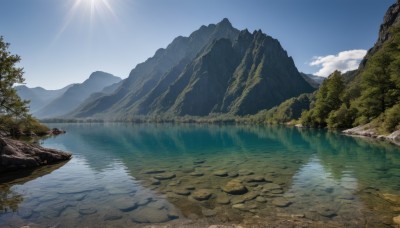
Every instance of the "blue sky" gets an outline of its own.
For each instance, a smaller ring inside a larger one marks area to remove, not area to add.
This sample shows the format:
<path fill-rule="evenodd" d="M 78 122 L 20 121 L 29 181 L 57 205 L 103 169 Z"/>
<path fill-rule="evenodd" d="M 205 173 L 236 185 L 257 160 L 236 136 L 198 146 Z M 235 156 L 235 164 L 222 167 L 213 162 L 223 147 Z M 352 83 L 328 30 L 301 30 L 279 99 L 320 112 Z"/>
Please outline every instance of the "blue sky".
<path fill-rule="evenodd" d="M 290 56 L 292 56 L 299 70 L 303 72 L 325 75 L 334 68 L 344 69 L 355 67 L 359 60 L 376 41 L 380 24 L 387 9 L 396 0 L 203 0 L 199 1 L 191 0 L 2 0 L 0 10 L 0 33 L 10 45 L 11 52 L 20 55 L 22 59 L 20 66 L 24 67 L 27 86 L 41 86 L 48 89 L 56 89 L 71 83 L 80 82 L 88 78 L 91 72 L 101 70 L 125 78 L 135 66 L 153 55 L 158 48 L 165 47 L 178 35 L 187 36 L 202 25 L 219 22 L 226 16 L 236 28 L 253 30 L 260 29 L 265 33 L 279 40 Z"/>

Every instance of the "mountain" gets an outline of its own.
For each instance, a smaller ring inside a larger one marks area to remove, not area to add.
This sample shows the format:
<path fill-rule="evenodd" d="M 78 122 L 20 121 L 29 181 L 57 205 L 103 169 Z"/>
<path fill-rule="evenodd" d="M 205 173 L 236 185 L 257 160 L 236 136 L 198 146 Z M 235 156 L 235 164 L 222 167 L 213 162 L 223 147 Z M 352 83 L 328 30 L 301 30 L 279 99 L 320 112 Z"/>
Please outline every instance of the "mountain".
<path fill-rule="evenodd" d="M 71 114 L 72 117 L 83 118 L 89 117 L 127 119 L 133 116 L 153 116 L 157 115 L 166 116 L 206 116 L 213 113 L 226 113 L 238 115 L 254 114 L 261 110 L 270 108 L 289 98 L 314 90 L 304 79 L 298 71 L 292 59 L 281 46 L 278 40 L 266 35 L 260 30 L 251 33 L 246 30 L 240 31 L 232 27 L 228 19 L 223 19 L 220 23 L 201 27 L 188 37 L 178 37 L 165 49 L 158 50 L 153 57 L 138 65 L 132 71 L 130 75 L 114 93 L 102 96 L 80 107 Z"/>
<path fill-rule="evenodd" d="M 74 84 L 71 86 L 61 95 L 39 110 L 33 113 L 34 116 L 38 118 L 49 118 L 58 117 L 63 115 L 71 111 L 79 106 L 79 104 L 89 97 L 92 93 L 100 92 L 104 89 L 110 89 L 106 88 L 120 82 L 122 79 L 111 74 L 99 71 L 96 71 L 91 74 L 89 78 L 80 84 Z"/>
<path fill-rule="evenodd" d="M 279 123 L 286 123 L 296 119 L 300 119 L 301 115 L 304 110 L 309 110 L 315 98 L 314 93 L 310 94 L 311 93 L 306 93 L 299 96 L 291 98 L 283 102 L 277 106 L 272 108 L 268 110 L 263 110 L 258 113 L 252 117 L 252 122 L 263 123 L 270 123 L 274 124 Z"/>
<path fill-rule="evenodd" d="M 31 114 L 32 113 L 37 111 L 61 95 L 73 85 L 69 85 L 61 89 L 55 90 L 47 90 L 41 87 L 30 88 L 25 86 L 26 85 L 22 85 L 20 86 L 16 86 L 15 88 L 19 96 L 24 100 L 28 100 L 30 101 L 29 105 L 30 109 Z"/>
<path fill-rule="evenodd" d="M 348 128 L 356 126 L 368 124 L 372 131 L 385 134 L 400 128 L 400 48 L 400 6 L 398 1 L 388 9 L 380 29 L 378 39 L 374 46 L 370 49 L 357 70 L 345 73 L 335 72 L 324 81 L 316 93 L 316 99 L 313 107 L 302 115 L 302 125 L 335 128 Z"/>
<path fill-rule="evenodd" d="M 314 88 L 318 88 L 326 78 L 324 77 L 314 75 L 310 74 L 301 73 L 302 77 Z"/>

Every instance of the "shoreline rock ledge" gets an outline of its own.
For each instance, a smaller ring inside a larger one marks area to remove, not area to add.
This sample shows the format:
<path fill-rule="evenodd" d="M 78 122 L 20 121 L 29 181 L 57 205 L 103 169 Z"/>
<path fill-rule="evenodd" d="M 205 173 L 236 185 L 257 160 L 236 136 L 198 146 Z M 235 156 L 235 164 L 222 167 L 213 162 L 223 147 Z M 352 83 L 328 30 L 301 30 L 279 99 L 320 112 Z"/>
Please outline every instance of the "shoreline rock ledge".
<path fill-rule="evenodd" d="M 0 138 L 0 173 L 11 171 L 16 171 L 26 169 L 30 169 L 45 165 L 52 164 L 71 159 L 72 154 L 57 150 L 54 149 L 44 148 L 38 145 L 31 144 L 7 138 Z"/>

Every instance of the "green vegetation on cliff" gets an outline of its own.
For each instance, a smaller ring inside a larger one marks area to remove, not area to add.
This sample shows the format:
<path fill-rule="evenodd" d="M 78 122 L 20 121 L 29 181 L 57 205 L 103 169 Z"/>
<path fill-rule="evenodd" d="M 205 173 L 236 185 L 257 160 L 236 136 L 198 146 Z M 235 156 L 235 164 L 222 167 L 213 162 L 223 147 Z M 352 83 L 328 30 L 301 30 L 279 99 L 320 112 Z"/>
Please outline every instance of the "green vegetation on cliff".
<path fill-rule="evenodd" d="M 303 125 L 313 127 L 344 128 L 349 128 L 360 125 L 370 123 L 382 133 L 386 133 L 391 132 L 400 128 L 400 25 L 399 20 L 400 6 L 396 2 L 388 11 L 385 17 L 385 22 L 381 27 L 380 35 L 377 43 L 368 53 L 358 70 L 345 76 L 336 71 L 326 80 L 322 84 L 316 94 L 316 101 L 309 111 L 306 111 L 302 114 L 301 121 Z"/>
<path fill-rule="evenodd" d="M 300 96 L 288 99 L 279 105 L 268 110 L 264 110 L 260 112 L 254 116 L 249 118 L 253 121 L 251 122 L 263 123 L 274 124 L 278 124 L 287 123 L 293 120 L 301 118 L 302 111 L 309 110 L 315 99 L 315 93 L 312 94 L 301 94 Z"/>

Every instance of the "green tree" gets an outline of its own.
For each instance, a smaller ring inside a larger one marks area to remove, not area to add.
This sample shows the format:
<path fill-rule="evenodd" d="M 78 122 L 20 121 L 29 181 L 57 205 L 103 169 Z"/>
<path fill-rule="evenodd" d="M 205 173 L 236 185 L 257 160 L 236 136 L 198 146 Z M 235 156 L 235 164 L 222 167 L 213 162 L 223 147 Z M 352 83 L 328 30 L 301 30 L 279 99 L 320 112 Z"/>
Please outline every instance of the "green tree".
<path fill-rule="evenodd" d="M 4 42 L 3 37 L 0 37 L 0 115 L 2 116 L 7 115 L 16 118 L 23 118 L 27 117 L 28 113 L 27 101 L 23 101 L 17 94 L 16 90 L 13 86 L 17 83 L 24 83 L 23 73 L 23 69 L 14 65 L 20 61 L 20 57 L 17 55 L 13 55 L 8 51 L 9 43 Z"/>
<path fill-rule="evenodd" d="M 11 54 L 8 50 L 10 44 L 5 42 L 3 37 L 0 35 L 0 131 L 4 133 L 5 132 L 13 136 L 17 136 L 22 132 L 32 132 L 38 134 L 42 134 L 48 129 L 40 123 L 29 114 L 28 102 L 21 99 L 13 86 L 16 84 L 20 84 L 24 82 L 23 73 L 23 68 L 16 67 L 16 65 L 20 60 L 20 56 Z"/>
<path fill-rule="evenodd" d="M 343 103 L 341 99 L 343 92 L 344 88 L 344 82 L 343 77 L 339 71 L 335 71 L 324 81 L 317 92 L 316 96 L 316 100 L 313 108 L 309 111 L 303 113 L 301 119 L 302 124 L 307 126 L 316 127 L 327 127 L 327 120 L 331 112 L 336 110 L 340 108 L 342 103 Z"/>
<path fill-rule="evenodd" d="M 382 113 L 384 113 L 386 109 L 393 106 L 397 98 L 395 91 L 396 91 L 395 86 L 391 79 L 391 74 L 390 65 L 393 60 L 390 54 L 386 52 L 378 52 L 369 62 L 368 69 L 363 73 L 362 82 L 362 90 L 361 94 L 359 108 L 360 112 L 364 116 L 366 120 L 370 121 L 374 118 L 378 117 Z"/>

